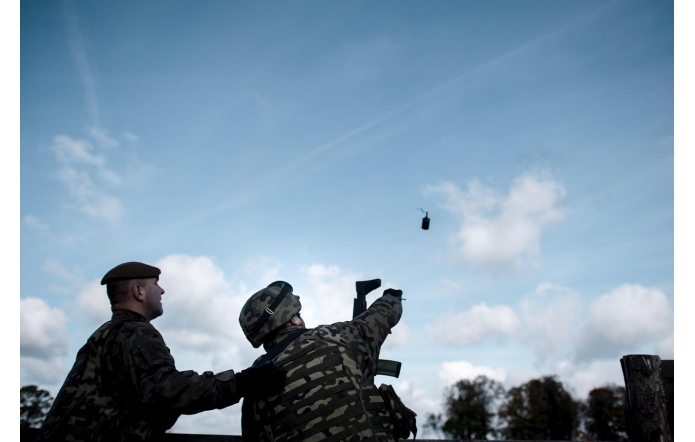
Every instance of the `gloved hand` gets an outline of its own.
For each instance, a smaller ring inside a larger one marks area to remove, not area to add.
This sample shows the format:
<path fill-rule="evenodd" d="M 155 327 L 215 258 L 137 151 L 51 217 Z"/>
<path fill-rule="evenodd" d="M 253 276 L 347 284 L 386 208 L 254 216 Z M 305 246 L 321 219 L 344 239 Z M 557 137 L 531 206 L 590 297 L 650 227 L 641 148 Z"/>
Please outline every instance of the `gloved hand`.
<path fill-rule="evenodd" d="M 402 299 L 402 290 L 398 290 L 389 288 L 384 291 L 384 295 L 391 295 L 400 299 Z"/>
<path fill-rule="evenodd" d="M 258 367 L 251 367 L 235 374 L 235 380 L 236 390 L 239 395 L 243 397 L 262 398 L 278 394 L 282 391 L 286 378 L 286 371 L 269 362 Z"/>

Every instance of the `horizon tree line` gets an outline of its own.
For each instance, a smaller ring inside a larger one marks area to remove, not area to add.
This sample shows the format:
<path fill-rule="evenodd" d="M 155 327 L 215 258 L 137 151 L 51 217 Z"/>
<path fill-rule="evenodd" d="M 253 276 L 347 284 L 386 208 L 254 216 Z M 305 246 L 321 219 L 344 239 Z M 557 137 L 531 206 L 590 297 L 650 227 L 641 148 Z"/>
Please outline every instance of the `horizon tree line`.
<path fill-rule="evenodd" d="M 506 391 L 500 383 L 485 376 L 479 376 L 472 380 L 462 379 L 444 390 L 444 410 L 441 414 L 428 413 L 424 430 L 448 438 L 462 440 L 508 439 L 514 440 L 601 441 L 628 442 L 629 412 L 625 387 L 609 384 L 592 389 L 584 400 L 575 398 L 555 376 L 546 376 L 532 380 Z"/>
<path fill-rule="evenodd" d="M 462 440 L 508 439 L 515 440 L 564 440 L 628 442 L 627 432 L 629 415 L 625 387 L 610 384 L 592 389 L 585 400 L 575 398 L 555 376 L 545 376 L 506 390 L 499 382 L 484 376 L 479 376 L 472 380 L 462 379 L 444 390 L 444 413 L 427 415 L 423 430 L 448 438 Z M 48 392 L 32 384 L 20 388 L 20 427 L 39 428 L 54 399 Z"/>

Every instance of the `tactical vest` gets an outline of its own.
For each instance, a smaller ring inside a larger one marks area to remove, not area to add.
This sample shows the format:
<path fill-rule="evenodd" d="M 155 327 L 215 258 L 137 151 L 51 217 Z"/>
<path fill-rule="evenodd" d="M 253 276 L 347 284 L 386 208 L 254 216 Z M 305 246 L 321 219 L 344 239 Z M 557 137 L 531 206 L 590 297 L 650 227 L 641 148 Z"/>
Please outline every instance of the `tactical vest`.
<path fill-rule="evenodd" d="M 119 431 L 111 431 L 118 423 L 119 418 L 118 414 L 122 407 L 118 407 L 112 397 L 104 393 L 101 372 L 101 362 L 103 350 L 111 337 L 116 335 L 122 324 L 114 324 L 109 321 L 104 324 L 92 334 L 85 345 L 79 350 L 75 362 L 55 400 L 40 431 L 37 441 L 62 441 L 67 440 L 82 441 L 103 441 L 120 440 Z"/>
<path fill-rule="evenodd" d="M 360 440 L 379 441 L 393 441 L 393 428 L 382 396 L 374 385 L 362 381 L 362 374 L 348 347 L 320 337 L 315 334 L 301 337 L 272 359 L 275 364 L 287 370 L 287 378 L 283 392 L 276 396 L 253 402 L 254 417 L 259 423 L 266 438 L 275 442 L 307 441 L 336 442 L 360 435 Z"/>

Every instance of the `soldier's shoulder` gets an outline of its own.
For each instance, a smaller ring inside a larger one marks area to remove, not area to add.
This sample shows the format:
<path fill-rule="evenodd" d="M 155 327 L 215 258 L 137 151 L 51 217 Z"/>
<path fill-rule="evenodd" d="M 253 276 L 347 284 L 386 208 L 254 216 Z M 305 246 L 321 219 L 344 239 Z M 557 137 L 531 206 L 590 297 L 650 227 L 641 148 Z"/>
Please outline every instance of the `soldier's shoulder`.
<path fill-rule="evenodd" d="M 118 335 L 120 339 L 126 340 L 134 338 L 141 339 L 146 339 L 163 340 L 162 336 L 156 328 L 151 324 L 147 322 L 135 321 L 130 321 L 122 323 Z"/>
<path fill-rule="evenodd" d="M 344 345 L 349 345 L 354 339 L 354 331 L 352 330 L 352 326 L 349 321 L 325 325 L 321 325 L 315 328 L 315 336 L 335 342 Z"/>

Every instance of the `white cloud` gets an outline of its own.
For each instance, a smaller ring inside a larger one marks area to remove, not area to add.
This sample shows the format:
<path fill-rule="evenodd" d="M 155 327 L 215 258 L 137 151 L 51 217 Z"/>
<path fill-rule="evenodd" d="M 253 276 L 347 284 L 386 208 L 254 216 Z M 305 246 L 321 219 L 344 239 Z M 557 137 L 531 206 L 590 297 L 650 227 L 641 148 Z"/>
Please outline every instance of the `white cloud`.
<path fill-rule="evenodd" d="M 20 355 L 20 386 L 35 385 L 47 391 L 54 397 L 58 392 L 70 368 L 65 365 L 63 357 L 55 356 L 49 358 L 45 360 Z"/>
<path fill-rule="evenodd" d="M 388 346 L 388 348 L 399 347 L 406 346 L 409 342 L 409 328 L 407 324 L 401 319 L 397 325 L 391 330 L 392 332 L 388 337 L 384 344 L 384 347 Z"/>
<path fill-rule="evenodd" d="M 417 380 L 399 380 L 392 385 L 396 393 L 401 399 L 403 403 L 417 414 L 418 436 L 422 437 L 425 434 L 423 429 L 428 413 L 441 413 L 442 409 L 443 387 L 437 383 L 437 388 L 428 388 L 429 385 L 423 385 L 423 383 Z M 377 379 L 375 384 L 380 385 L 379 380 Z"/>
<path fill-rule="evenodd" d="M 83 279 L 78 269 L 74 268 L 71 270 L 67 269 L 62 263 L 54 259 L 46 259 L 41 267 L 41 270 L 54 277 L 71 283 L 71 287 L 80 287 L 83 283 Z"/>
<path fill-rule="evenodd" d="M 507 377 L 507 371 L 503 368 L 495 368 L 483 366 L 476 366 L 469 362 L 465 361 L 451 361 L 442 363 L 438 373 L 439 379 L 450 385 L 462 379 L 473 380 L 478 376 L 482 375 L 502 383 Z"/>
<path fill-rule="evenodd" d="M 45 223 L 42 223 L 39 219 L 34 216 L 30 215 L 24 215 L 23 220 L 25 225 L 30 228 L 41 232 L 45 232 L 49 230 L 49 225 Z"/>
<path fill-rule="evenodd" d="M 344 270 L 336 266 L 329 266 L 321 264 L 300 267 L 300 273 L 307 278 L 306 284 L 299 285 L 294 288 L 294 293 L 300 296 L 302 304 L 302 316 L 309 328 L 324 324 L 329 324 L 352 320 L 353 301 L 356 296 L 355 282 L 364 279 L 359 274 Z M 401 321 L 392 329 L 392 333 L 387 337 L 383 347 L 387 354 L 395 347 L 399 347 L 407 344 L 409 337 L 408 325 Z M 389 281 L 383 281 L 382 286 L 367 295 L 367 308 L 383 293 L 387 287 L 398 287 Z"/>
<path fill-rule="evenodd" d="M 627 284 L 618 287 L 589 304 L 575 290 L 549 283 L 543 283 L 532 293 L 523 297 L 515 309 L 502 305 L 489 307 L 485 304 L 480 304 L 464 312 L 443 314 L 427 327 L 428 332 L 440 342 L 463 346 L 481 343 L 488 339 L 514 336 L 523 347 L 534 350 L 537 359 L 536 365 L 557 374 L 557 361 L 573 360 L 573 364 L 563 369 L 570 370 L 579 386 L 592 382 L 591 369 L 606 360 L 618 361 L 625 354 L 637 352 L 657 354 L 664 359 L 673 359 L 674 348 L 672 305 L 662 290 Z M 514 378 L 520 383 L 540 374 L 535 372 L 521 373 L 510 372 L 508 381 Z"/>
<path fill-rule="evenodd" d="M 587 365 L 574 365 L 566 361 L 557 364 L 554 372 L 565 385 L 571 388 L 573 395 L 580 398 L 586 398 L 590 390 L 610 384 L 616 384 L 620 386 L 624 386 L 624 380 L 620 363 L 620 358 L 614 360 L 606 361 L 594 361 Z"/>
<path fill-rule="evenodd" d="M 342 270 L 337 266 L 328 266 L 320 264 L 301 267 L 300 272 L 307 277 L 308 288 L 304 290 L 300 287 L 295 287 L 294 293 L 301 297 L 302 307 L 302 315 L 308 327 L 314 327 L 319 325 L 351 320 L 352 314 L 353 300 L 356 296 L 355 287 L 355 281 L 361 280 L 360 275 Z M 367 297 L 367 307 L 381 294 L 378 289 Z"/>
<path fill-rule="evenodd" d="M 95 280 L 81 284 L 80 290 L 77 299 L 77 304 L 80 311 L 89 321 L 93 325 L 100 325 L 111 317 L 111 313 L 110 303 L 106 292 L 106 288 L 100 284 L 100 280 Z"/>
<path fill-rule="evenodd" d="M 674 334 L 665 339 L 659 343 L 656 350 L 656 354 L 663 360 L 674 359 Z"/>
<path fill-rule="evenodd" d="M 91 153 L 94 149 L 90 142 L 83 140 L 77 140 L 65 135 L 59 135 L 54 137 L 52 148 L 59 162 L 66 164 L 86 164 L 96 166 L 104 166 L 104 157 Z"/>
<path fill-rule="evenodd" d="M 428 332 L 442 342 L 458 345 L 470 345 L 480 343 L 490 338 L 502 338 L 513 335 L 518 327 L 519 321 L 512 309 L 504 305 L 495 305 L 489 308 L 485 303 L 481 303 L 462 313 L 447 313 L 437 318 L 434 323 L 428 326 Z"/>
<path fill-rule="evenodd" d="M 112 186 L 121 186 L 124 184 L 124 180 L 121 176 L 110 170 L 102 168 L 97 171 L 97 175 L 100 180 Z"/>
<path fill-rule="evenodd" d="M 524 297 L 519 304 L 521 320 L 523 324 L 521 338 L 523 342 L 536 348 L 536 355 L 540 361 L 570 352 L 576 339 L 576 330 L 583 311 L 583 302 L 581 296 L 574 290 L 548 283 L 540 284 L 535 292 Z"/>
<path fill-rule="evenodd" d="M 72 167 L 63 167 L 58 172 L 58 178 L 67 188 L 70 194 L 76 201 L 80 210 L 85 213 L 95 218 L 101 218 L 112 222 L 116 221 L 120 218 L 122 211 L 122 205 L 118 198 L 105 194 L 99 190 L 90 177 L 88 172 L 78 170 Z"/>
<path fill-rule="evenodd" d="M 591 389 L 611 384 L 624 385 L 619 357 L 615 360 L 601 361 L 594 361 L 588 364 L 577 365 L 568 360 L 557 360 L 545 370 L 519 370 L 511 367 L 503 384 L 506 389 L 522 385 L 533 379 L 539 379 L 545 376 L 556 376 L 566 389 L 576 398 L 585 399 Z"/>
<path fill-rule="evenodd" d="M 133 145 L 136 145 L 139 141 L 139 137 L 136 135 L 132 133 L 128 132 L 123 132 L 122 135 L 123 138 Z"/>
<path fill-rule="evenodd" d="M 630 343 L 672 330 L 672 309 L 663 291 L 655 288 L 648 288 L 637 285 L 625 284 L 602 296 L 595 301 L 591 307 L 591 321 L 597 331 L 609 340 L 624 343 Z"/>
<path fill-rule="evenodd" d="M 105 161 L 103 157 L 93 153 L 93 146 L 88 141 L 76 139 L 63 135 L 59 135 L 54 138 L 52 149 L 58 161 L 62 165 L 57 172 L 57 178 L 65 186 L 77 205 L 78 209 L 92 217 L 114 222 L 120 218 L 122 211 L 122 204 L 118 198 L 104 192 L 94 181 L 93 176 L 97 177 L 103 182 L 111 186 L 123 185 L 123 180 L 119 175 L 105 167 Z"/>
<path fill-rule="evenodd" d="M 58 179 L 67 187 L 70 194 L 76 198 L 80 202 L 85 202 L 91 199 L 94 199 L 97 192 L 93 183 L 89 176 L 86 172 L 81 172 L 71 167 L 63 167 L 58 172 Z"/>
<path fill-rule="evenodd" d="M 223 272 L 210 258 L 205 256 L 193 257 L 186 255 L 170 255 L 157 262 L 156 266 L 161 269 L 160 284 L 165 291 L 162 300 L 165 313 L 157 322 L 157 327 L 161 329 L 166 339 L 180 347 L 200 351 L 212 351 L 230 345 L 249 345 L 241 330 L 238 321 L 238 315 L 250 293 L 242 293 L 232 287 L 231 283 L 227 281 Z"/>
<path fill-rule="evenodd" d="M 97 142 L 100 146 L 110 148 L 114 148 L 120 146 L 117 140 L 109 136 L 108 131 L 104 128 L 92 126 L 87 129 L 87 131 Z"/>
<path fill-rule="evenodd" d="M 625 284 L 594 300 L 590 307 L 590 317 L 582 328 L 577 351 L 577 360 L 586 361 L 602 357 L 621 357 L 621 353 L 638 350 L 645 345 L 653 345 L 673 334 L 673 309 L 664 292 L 657 288 L 648 288 L 633 284 Z"/>
<path fill-rule="evenodd" d="M 506 195 L 500 195 L 477 180 L 468 182 L 467 191 L 461 191 L 456 185 L 449 183 L 426 187 L 425 194 L 442 196 L 444 200 L 443 205 L 445 209 L 461 218 L 461 224 L 458 232 L 451 237 L 455 252 L 455 261 L 494 273 L 510 271 L 522 264 L 535 262 L 540 253 L 540 238 L 543 230 L 548 223 L 561 219 L 562 212 L 558 205 L 565 195 L 564 187 L 549 176 L 544 175 L 524 174 L 516 179 Z"/>
<path fill-rule="evenodd" d="M 101 218 L 111 222 L 114 222 L 120 219 L 123 208 L 121 202 L 118 198 L 109 195 L 101 194 L 97 194 L 94 198 L 82 205 L 81 209 L 87 214 L 95 218 Z"/>
<path fill-rule="evenodd" d="M 51 308 L 43 300 L 36 298 L 22 298 L 20 302 L 20 356 L 29 357 L 46 361 L 56 356 L 61 356 L 65 355 L 69 342 L 66 326 L 67 318 L 63 311 L 57 308 Z"/>
<path fill-rule="evenodd" d="M 267 285 L 280 279 L 280 273 L 283 267 L 281 263 L 275 259 L 267 257 L 256 257 L 251 259 L 244 264 L 244 269 L 247 274 L 254 275 L 254 278 L 259 281 L 259 286 Z"/>

